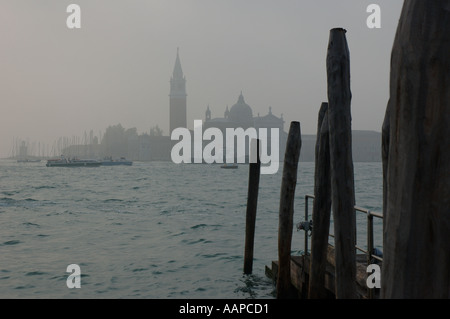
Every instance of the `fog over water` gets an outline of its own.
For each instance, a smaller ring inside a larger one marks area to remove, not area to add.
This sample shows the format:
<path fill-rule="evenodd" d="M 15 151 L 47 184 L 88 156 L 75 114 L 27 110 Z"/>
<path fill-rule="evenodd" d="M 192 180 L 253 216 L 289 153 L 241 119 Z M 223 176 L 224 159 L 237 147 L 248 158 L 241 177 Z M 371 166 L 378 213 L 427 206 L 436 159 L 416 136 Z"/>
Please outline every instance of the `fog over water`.
<path fill-rule="evenodd" d="M 327 99 L 325 61 L 330 28 L 341 27 L 346 29 L 351 58 L 352 94 L 352 129 L 380 131 L 388 98 L 390 54 L 402 4 L 400 0 L 377 0 L 381 10 L 381 29 L 367 28 L 367 6 L 374 1 L 356 0 L 334 1 L 330 0 L 308 1 L 229 0 L 225 1 L 190 0 L 120 1 L 116 0 L 38 1 L 4 0 L 0 5 L 0 157 L 9 157 L 14 138 L 51 146 L 60 136 L 79 137 L 92 130 L 97 137 L 109 126 L 119 124 L 126 128 L 137 128 L 139 135 L 158 125 L 166 136 L 169 131 L 169 84 L 178 48 L 187 86 L 187 125 L 192 128 L 194 119 L 202 119 L 209 104 L 213 117 L 222 116 L 226 107 L 235 104 L 241 91 L 255 114 L 267 114 L 269 107 L 276 116 L 283 115 L 286 131 L 291 120 L 301 121 L 302 133 L 315 134 L 318 108 Z M 68 5 L 75 2 L 81 7 L 81 29 L 68 29 L 66 23 Z"/>

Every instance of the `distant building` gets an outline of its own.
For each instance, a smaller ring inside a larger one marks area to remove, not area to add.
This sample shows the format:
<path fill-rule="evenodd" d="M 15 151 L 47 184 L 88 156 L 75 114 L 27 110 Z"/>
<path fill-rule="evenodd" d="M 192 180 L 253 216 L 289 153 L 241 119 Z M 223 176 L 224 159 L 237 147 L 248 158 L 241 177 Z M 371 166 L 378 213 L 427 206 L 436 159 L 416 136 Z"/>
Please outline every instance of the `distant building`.
<path fill-rule="evenodd" d="M 260 116 L 259 114 L 255 117 L 253 117 L 253 112 L 251 107 L 245 102 L 242 91 L 237 102 L 229 110 L 228 105 L 224 113 L 224 117 L 212 118 L 209 106 L 206 108 L 205 117 L 204 128 L 215 127 L 221 129 L 242 127 L 244 130 L 250 127 L 259 128 L 277 128 L 281 131 L 284 131 L 284 120 L 282 114 L 280 118 L 272 114 L 272 107 L 269 107 L 268 115 Z"/>
<path fill-rule="evenodd" d="M 106 156 L 120 157 L 124 156 L 131 160 L 142 161 L 171 161 L 171 148 L 179 141 L 172 141 L 170 135 L 175 128 L 187 128 L 187 106 L 186 79 L 183 73 L 178 50 L 170 82 L 169 107 L 170 132 L 168 136 L 163 136 L 161 132 L 137 135 L 135 131 L 129 132 L 119 126 L 119 133 L 107 139 L 103 138 L 102 143 L 92 142 L 86 145 L 74 145 L 64 148 L 64 155 L 94 158 L 102 158 Z M 254 128 L 259 132 L 259 128 L 266 128 L 269 142 L 271 139 L 271 129 L 278 129 L 279 135 L 278 145 L 279 149 L 279 160 L 283 161 L 287 138 L 287 134 L 284 130 L 284 122 L 283 115 L 277 116 L 273 114 L 272 107 L 268 107 L 268 113 L 262 116 L 258 113 L 255 117 L 251 107 L 246 102 L 241 91 L 236 103 L 230 108 L 226 107 L 222 117 L 213 117 L 213 112 L 208 104 L 203 123 L 203 130 L 210 128 L 218 128 L 226 139 L 226 128 L 241 128 L 245 130 L 249 128 Z M 381 161 L 381 134 L 377 132 L 363 131 L 352 131 L 352 140 L 353 161 Z M 300 155 L 300 162 L 314 161 L 316 136 L 303 134 Z M 20 156 L 26 155 L 26 149 L 23 144 L 20 150 Z M 224 157 L 226 156 L 225 141 L 223 141 L 224 151 Z M 268 154 L 272 154 L 270 147 L 270 141 L 268 147 Z M 203 141 L 203 147 L 209 143 L 209 141 Z M 246 147 L 246 157 L 248 154 L 248 147 Z M 235 161 L 242 160 L 235 157 Z M 234 155 L 238 154 L 234 149 Z"/>
<path fill-rule="evenodd" d="M 381 162 L 381 132 L 358 130 L 352 130 L 352 157 L 354 162 Z M 315 162 L 315 153 L 316 135 L 302 134 L 302 143 L 300 155 L 300 162 Z"/>
<path fill-rule="evenodd" d="M 147 134 L 139 135 L 139 154 L 136 160 L 143 161 L 170 161 L 171 159 L 170 155 L 173 142 L 171 141 L 169 136 L 152 136 Z"/>
<path fill-rule="evenodd" d="M 279 118 L 272 113 L 272 107 L 269 107 L 268 113 L 262 117 L 258 112 L 258 116 L 253 116 L 253 110 L 245 101 L 242 92 L 241 92 L 236 103 L 229 109 L 227 106 L 223 117 L 212 118 L 212 113 L 209 105 L 207 106 L 203 128 L 206 129 L 213 127 L 220 129 L 225 137 L 226 129 L 229 128 L 242 128 L 245 130 L 249 128 L 254 128 L 259 132 L 260 127 L 267 129 L 267 134 L 268 142 L 271 138 L 271 129 L 278 129 L 279 137 L 278 141 L 277 141 L 279 149 L 279 158 L 281 162 L 285 149 L 285 145 L 287 137 L 287 134 L 284 130 L 284 120 L 282 114 Z M 271 151 L 270 147 L 271 143 L 269 142 L 268 145 L 268 149 L 269 155 Z"/>
<path fill-rule="evenodd" d="M 144 149 L 145 159 L 151 160 L 156 157 L 160 159 L 170 159 L 170 154 L 171 148 L 176 141 L 170 141 L 170 136 L 173 130 L 180 127 L 187 128 L 187 106 L 186 79 L 183 73 L 178 48 L 172 76 L 170 80 L 169 108 L 170 130 L 168 138 L 155 140 L 150 137 L 143 139 L 141 143 L 141 150 Z M 273 114 L 270 106 L 267 115 L 261 116 L 253 116 L 252 108 L 245 102 L 242 91 L 237 101 L 229 110 L 227 106 L 223 117 L 211 118 L 211 110 L 207 106 L 203 128 L 205 130 L 211 127 L 219 128 L 225 137 L 226 128 L 242 128 L 245 130 L 252 127 L 258 130 L 261 128 L 267 128 L 268 140 L 271 138 L 271 129 L 274 128 L 278 129 L 279 135 L 278 145 L 280 155 L 284 155 L 285 145 L 287 135 L 284 129 L 284 120 L 282 114 L 279 118 Z M 270 143 L 268 143 L 269 148 L 268 152 L 271 152 Z M 227 143 L 223 142 L 224 148 Z M 207 141 L 202 144 L 207 144 Z"/>
<path fill-rule="evenodd" d="M 170 95 L 169 93 L 170 101 L 170 129 L 169 136 L 173 130 L 180 127 L 185 128 L 187 127 L 187 103 L 186 84 L 186 80 L 182 70 L 181 64 L 179 56 L 179 51 L 177 48 L 177 54 L 173 74 L 170 80 Z"/>
<path fill-rule="evenodd" d="M 143 134 L 139 136 L 137 155 L 137 160 L 144 161 L 171 161 L 171 149 L 175 142 L 171 140 L 170 136 L 173 130 L 180 127 L 187 128 L 187 106 L 186 79 L 182 70 L 178 48 L 174 68 L 170 82 L 169 105 L 169 136 Z"/>

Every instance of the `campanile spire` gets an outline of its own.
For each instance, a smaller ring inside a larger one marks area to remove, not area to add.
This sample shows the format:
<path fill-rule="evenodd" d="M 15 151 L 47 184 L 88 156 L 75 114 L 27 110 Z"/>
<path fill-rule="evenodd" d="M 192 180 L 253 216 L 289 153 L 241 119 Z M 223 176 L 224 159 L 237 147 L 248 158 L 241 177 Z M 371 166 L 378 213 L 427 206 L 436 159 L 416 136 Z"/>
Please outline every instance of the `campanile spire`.
<path fill-rule="evenodd" d="M 170 134 L 175 128 L 182 127 L 187 128 L 187 105 L 186 96 L 187 98 L 186 89 L 186 80 L 182 70 L 179 54 L 179 48 L 177 48 L 177 53 L 174 67 L 172 76 L 170 80 L 170 95 L 169 93 L 170 101 Z"/>

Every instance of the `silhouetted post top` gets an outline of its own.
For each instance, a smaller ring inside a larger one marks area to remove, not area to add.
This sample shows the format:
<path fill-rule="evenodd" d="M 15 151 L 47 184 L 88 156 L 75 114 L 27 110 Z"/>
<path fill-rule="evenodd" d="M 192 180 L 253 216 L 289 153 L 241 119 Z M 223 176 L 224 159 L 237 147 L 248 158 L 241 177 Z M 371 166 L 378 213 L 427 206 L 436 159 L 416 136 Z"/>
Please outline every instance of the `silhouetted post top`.
<path fill-rule="evenodd" d="M 329 44 L 328 51 L 328 55 L 337 56 L 339 56 L 344 53 L 349 54 L 348 46 L 345 35 L 346 34 L 346 30 L 342 28 L 335 28 L 330 30 Z"/>
<path fill-rule="evenodd" d="M 329 31 L 344 31 L 342 32 L 346 33 L 346 29 L 345 29 L 341 27 L 336 27 L 338 28 L 333 28 Z"/>

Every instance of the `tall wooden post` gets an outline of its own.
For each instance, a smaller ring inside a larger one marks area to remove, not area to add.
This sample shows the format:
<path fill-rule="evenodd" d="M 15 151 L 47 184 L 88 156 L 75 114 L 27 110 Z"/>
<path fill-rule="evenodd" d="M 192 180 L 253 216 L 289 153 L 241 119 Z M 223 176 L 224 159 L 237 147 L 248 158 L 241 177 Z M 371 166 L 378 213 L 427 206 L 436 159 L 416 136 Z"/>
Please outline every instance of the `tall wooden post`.
<path fill-rule="evenodd" d="M 301 146 L 300 122 L 292 121 L 290 127 L 286 147 L 284 163 L 281 190 L 279 216 L 278 245 L 278 260 L 279 262 L 277 284 L 277 299 L 293 298 L 290 270 L 291 250 L 291 246 L 293 227 L 293 210 L 296 184 L 297 182 L 297 172 Z"/>
<path fill-rule="evenodd" d="M 328 100 L 329 104 L 328 111 L 330 146 L 332 205 L 334 220 L 335 242 L 336 278 L 336 298 L 356 298 L 356 254 L 355 250 L 356 222 L 354 207 L 355 203 L 352 152 L 351 111 L 350 68 L 350 57 L 344 29 L 336 28 L 330 31 L 327 60 Z"/>
<path fill-rule="evenodd" d="M 387 192 L 383 238 L 383 265 L 381 279 L 381 297 L 386 298 L 450 298 L 450 87 L 450 0 L 435 1 L 409 0 L 404 2 L 392 50 L 390 81 L 390 134 L 387 173 Z"/>
<path fill-rule="evenodd" d="M 260 174 L 260 165 L 261 165 L 259 153 L 259 147 L 260 141 L 256 140 L 257 145 L 256 148 L 256 162 L 251 162 L 249 165 L 249 173 L 248 196 L 247 200 L 246 221 L 245 243 L 244 260 L 244 274 L 250 274 L 252 273 L 254 249 L 254 241 L 256 218 L 259 186 Z M 253 139 L 252 142 L 256 142 Z"/>
<path fill-rule="evenodd" d="M 381 143 L 383 174 L 383 216 L 386 216 L 387 198 L 387 182 L 388 160 L 389 149 L 390 127 L 390 116 L 391 102 L 389 101 L 386 109 L 385 116 L 382 127 L 382 139 Z M 383 226 L 385 223 L 386 219 L 383 217 Z"/>
<path fill-rule="evenodd" d="M 315 152 L 315 179 L 314 190 L 313 219 L 313 227 L 311 245 L 311 256 L 309 286 L 309 298 L 314 299 L 322 299 L 326 298 L 327 294 L 325 287 L 325 275 L 327 260 L 327 253 L 330 222 L 331 204 L 330 158 L 329 143 L 328 117 L 327 113 L 328 107 L 328 103 L 322 103 L 319 113 L 318 120 L 316 147 Z"/>

